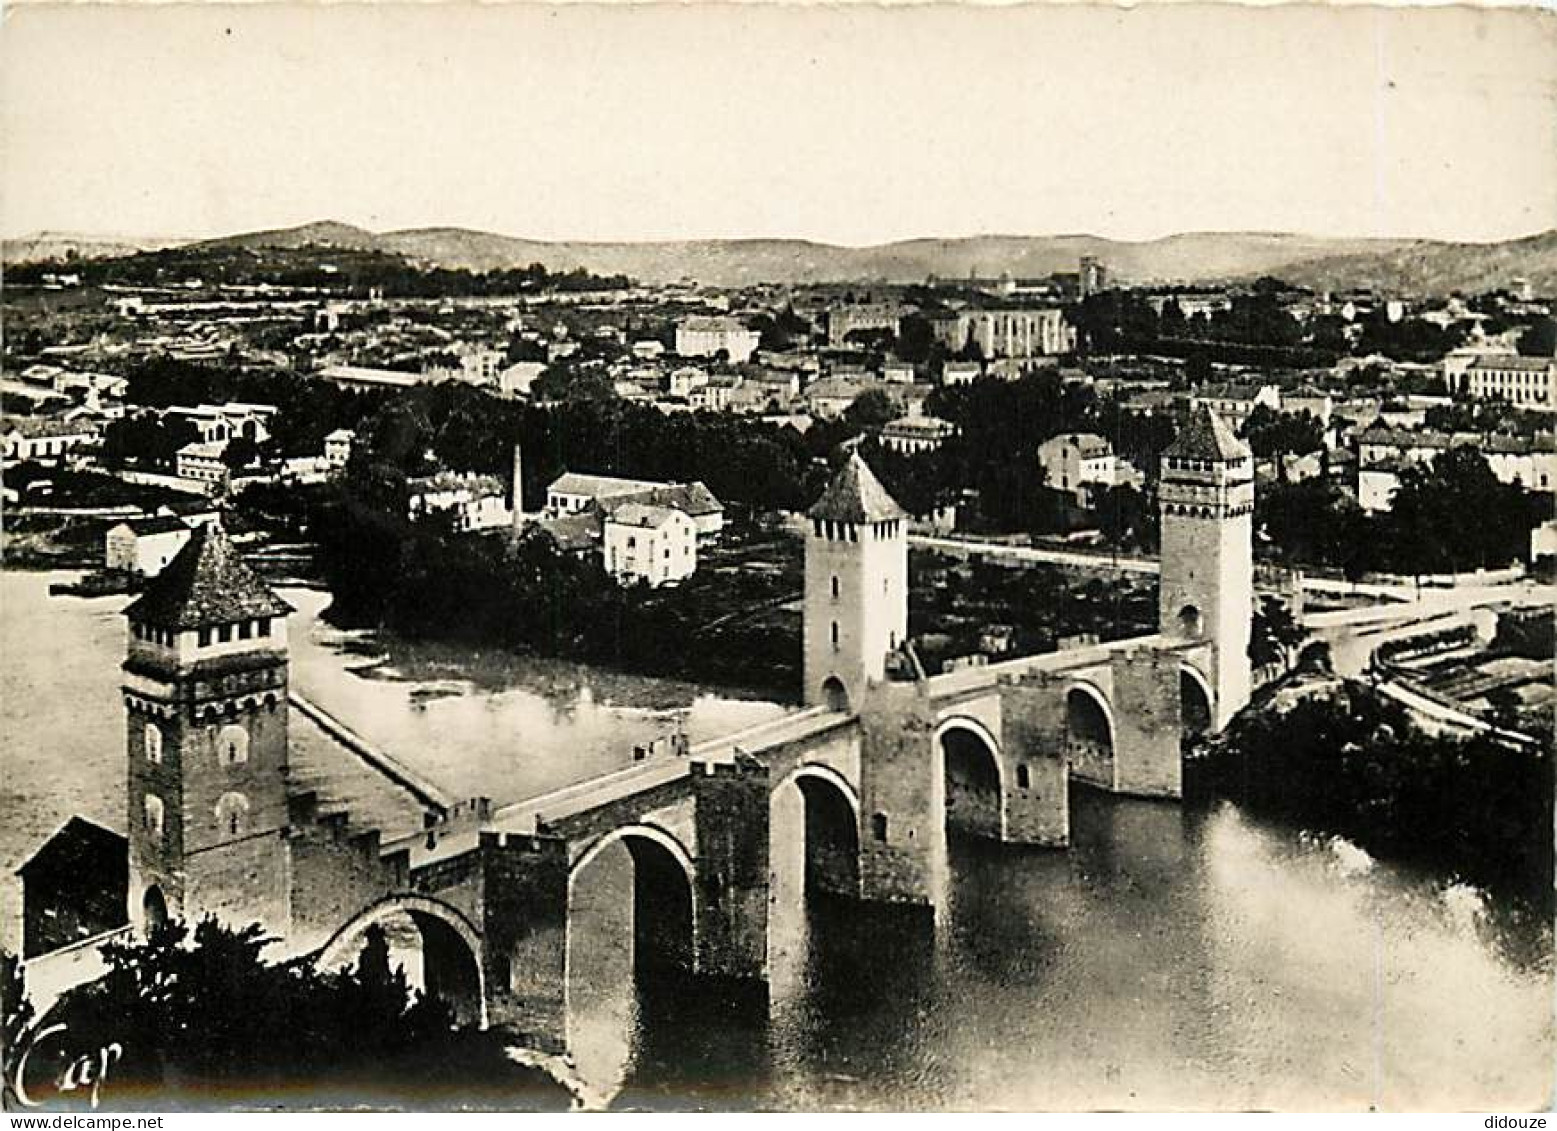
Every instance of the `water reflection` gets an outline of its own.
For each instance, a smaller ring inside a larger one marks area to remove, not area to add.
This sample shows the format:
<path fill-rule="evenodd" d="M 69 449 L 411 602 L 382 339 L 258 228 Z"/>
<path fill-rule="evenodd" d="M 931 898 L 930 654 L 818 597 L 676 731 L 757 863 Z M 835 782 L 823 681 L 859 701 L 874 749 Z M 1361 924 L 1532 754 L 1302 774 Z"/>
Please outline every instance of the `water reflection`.
<path fill-rule="evenodd" d="M 1516 1108 L 1541 1103 L 1552 1046 L 1549 963 L 1522 968 L 1504 960 L 1478 933 L 1487 929 L 1461 892 L 1412 882 L 1331 843 L 1293 838 L 1253 826 L 1229 805 L 1206 812 L 1170 804 L 1114 799 L 1079 788 L 1073 795 L 1075 845 L 1068 851 L 1027 850 L 953 839 L 948 850 L 950 904 L 943 916 L 800 893 L 801 857 L 776 858 L 770 930 L 771 1004 L 763 1016 L 735 1013 L 695 982 L 637 987 L 628 961 L 574 1003 L 594 1049 L 615 1048 L 609 1087 L 620 1106 L 900 1109 L 1420 1108 L 1425 1107 Z M 594 913 L 620 914 L 632 902 L 625 892 L 594 902 Z M 775 820 L 799 820 L 793 803 L 775 805 Z M 593 934 L 576 940 L 574 954 L 596 946 Z M 614 937 L 631 939 L 631 929 L 617 922 Z"/>

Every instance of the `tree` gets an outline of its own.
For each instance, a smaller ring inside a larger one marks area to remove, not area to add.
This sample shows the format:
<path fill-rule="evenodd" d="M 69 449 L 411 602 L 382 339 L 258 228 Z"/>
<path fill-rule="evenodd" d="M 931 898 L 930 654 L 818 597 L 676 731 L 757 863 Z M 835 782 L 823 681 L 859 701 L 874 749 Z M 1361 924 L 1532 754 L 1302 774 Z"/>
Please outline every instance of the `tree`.
<path fill-rule="evenodd" d="M 844 421 L 855 431 L 878 429 L 899 415 L 897 405 L 889 393 L 881 389 L 869 389 L 855 397 L 843 414 Z"/>
<path fill-rule="evenodd" d="M 1306 410 L 1300 413 L 1278 412 L 1261 403 L 1256 406 L 1244 424 L 1243 435 L 1248 441 L 1255 457 L 1260 460 L 1275 460 L 1280 478 L 1285 479 L 1285 456 L 1300 455 L 1321 450 L 1323 446 L 1323 431 L 1319 420 Z"/>
<path fill-rule="evenodd" d="M 1264 667 L 1278 662 L 1287 668 L 1291 667 L 1296 651 L 1306 638 L 1306 633 L 1293 617 L 1289 606 L 1279 598 L 1268 594 L 1261 597 L 1253 614 L 1248 654 L 1254 667 Z"/>
<path fill-rule="evenodd" d="M 1520 336 L 1517 343 L 1518 352 L 1525 356 L 1551 358 L 1557 355 L 1557 319 L 1548 316 L 1536 319 Z"/>
<path fill-rule="evenodd" d="M 246 435 L 241 434 L 229 440 L 222 454 L 222 461 L 229 470 L 237 471 L 250 468 L 260 460 L 260 449 L 253 439 Z"/>

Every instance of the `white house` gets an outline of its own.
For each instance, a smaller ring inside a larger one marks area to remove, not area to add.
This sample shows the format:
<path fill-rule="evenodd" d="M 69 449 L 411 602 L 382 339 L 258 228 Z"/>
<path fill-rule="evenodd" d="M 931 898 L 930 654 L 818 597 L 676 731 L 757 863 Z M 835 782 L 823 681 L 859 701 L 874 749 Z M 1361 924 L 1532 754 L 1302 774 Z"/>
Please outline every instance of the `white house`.
<path fill-rule="evenodd" d="M 736 318 L 725 316 L 693 316 L 682 320 L 677 326 L 675 352 L 682 357 L 714 357 L 722 351 L 732 363 L 743 363 L 749 360 L 759 344 L 761 334 L 748 328 Z"/>
<path fill-rule="evenodd" d="M 505 484 L 495 476 L 441 471 L 434 475 L 407 480 L 408 498 L 408 514 L 411 519 L 434 513 L 452 513 L 456 529 L 463 531 L 478 531 L 510 526 L 512 514 L 507 504 Z"/>
<path fill-rule="evenodd" d="M 979 363 L 968 361 L 946 361 L 943 366 L 942 375 L 942 384 L 948 387 L 952 386 L 972 384 L 981 376 L 982 368 Z"/>
<path fill-rule="evenodd" d="M 1079 505 L 1085 506 L 1090 492 L 1083 488 L 1084 484 L 1112 486 L 1116 480 L 1116 458 L 1111 446 L 1102 436 L 1090 433 L 1065 433 L 1050 438 L 1038 446 L 1038 458 L 1046 473 L 1048 487 L 1072 493 Z"/>
<path fill-rule="evenodd" d="M 1551 519 L 1532 529 L 1530 554 L 1532 562 L 1544 558 L 1557 557 L 1557 519 Z"/>
<path fill-rule="evenodd" d="M 323 454 L 325 462 L 335 468 L 343 468 L 349 461 L 356 434 L 351 430 L 342 428 L 333 431 L 324 437 Z"/>
<path fill-rule="evenodd" d="M 0 450 L 7 462 L 22 462 L 30 460 L 53 460 L 62 457 L 72 449 L 92 441 L 95 433 L 86 421 L 78 420 L 67 420 L 55 417 L 18 416 L 6 420 L 0 439 Z"/>
<path fill-rule="evenodd" d="M 709 380 L 709 374 L 704 370 L 691 366 L 683 366 L 671 371 L 667 379 L 667 391 L 670 396 L 686 398 L 695 390 L 707 384 Z"/>
<path fill-rule="evenodd" d="M 716 375 L 708 378 L 702 386 L 693 389 L 688 395 L 689 402 L 694 408 L 721 412 L 727 409 L 740 382 L 738 377 L 731 375 Z"/>
<path fill-rule="evenodd" d="M 213 485 L 227 481 L 228 471 L 224 458 L 229 441 L 192 442 L 179 449 L 176 455 L 175 469 L 178 477 Z"/>
<path fill-rule="evenodd" d="M 500 392 L 509 395 L 528 396 L 533 385 L 546 368 L 546 364 L 538 361 L 519 361 L 501 370 L 497 375 L 497 381 Z"/>
<path fill-rule="evenodd" d="M 879 438 L 883 447 L 905 454 L 912 454 L 937 450 L 944 444 L 945 440 L 955 433 L 955 426 L 949 422 L 936 417 L 910 414 L 894 420 L 883 426 Z"/>
<path fill-rule="evenodd" d="M 633 503 L 618 507 L 606 517 L 603 526 L 602 550 L 605 569 L 623 585 L 645 582 L 652 587 L 678 582 L 694 573 L 697 567 L 697 528 L 690 516 L 672 508 Z"/>
<path fill-rule="evenodd" d="M 173 516 L 158 515 L 113 525 L 105 534 L 105 569 L 137 573 L 148 578 L 157 576 L 190 538 L 193 527 L 181 519 Z"/>

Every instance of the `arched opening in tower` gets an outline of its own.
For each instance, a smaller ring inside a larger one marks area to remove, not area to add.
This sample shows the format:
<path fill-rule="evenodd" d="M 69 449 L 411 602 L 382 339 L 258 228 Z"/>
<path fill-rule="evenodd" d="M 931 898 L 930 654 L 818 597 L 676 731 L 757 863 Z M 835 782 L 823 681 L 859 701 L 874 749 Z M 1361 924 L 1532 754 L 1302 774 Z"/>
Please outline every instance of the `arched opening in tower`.
<path fill-rule="evenodd" d="M 1002 808 L 1001 784 L 997 755 L 983 736 L 965 727 L 953 726 L 945 731 L 940 739 L 945 786 L 944 791 L 945 822 L 948 833 L 954 836 L 999 840 L 1002 832 L 1001 812 Z"/>
<path fill-rule="evenodd" d="M 1089 688 L 1078 686 L 1070 689 L 1066 697 L 1067 723 L 1067 756 L 1073 777 L 1086 782 L 1113 788 L 1114 750 L 1112 724 L 1100 696 Z"/>
<path fill-rule="evenodd" d="M 146 889 L 142 900 L 143 923 L 148 932 L 158 929 L 167 923 L 169 915 L 165 897 L 159 885 L 153 884 Z"/>
<path fill-rule="evenodd" d="M 1180 669 L 1180 681 L 1181 716 L 1183 733 L 1187 736 L 1198 736 L 1210 730 L 1212 722 L 1212 705 L 1206 690 L 1200 679 L 1186 669 Z"/>
<path fill-rule="evenodd" d="M 848 711 L 850 706 L 848 692 L 842 681 L 837 676 L 830 676 L 822 684 L 822 700 L 829 711 Z"/>
<path fill-rule="evenodd" d="M 860 848 L 856 813 L 848 797 L 837 784 L 819 776 L 807 775 L 797 779 L 795 783 L 803 799 L 804 811 L 804 852 L 803 891 L 807 901 L 820 897 L 841 896 L 857 898 L 860 893 L 859 856 Z"/>
<path fill-rule="evenodd" d="M 1177 615 L 1178 630 L 1181 636 L 1192 639 L 1199 639 L 1203 633 L 1203 619 L 1200 610 L 1194 604 L 1187 604 L 1180 609 Z"/>

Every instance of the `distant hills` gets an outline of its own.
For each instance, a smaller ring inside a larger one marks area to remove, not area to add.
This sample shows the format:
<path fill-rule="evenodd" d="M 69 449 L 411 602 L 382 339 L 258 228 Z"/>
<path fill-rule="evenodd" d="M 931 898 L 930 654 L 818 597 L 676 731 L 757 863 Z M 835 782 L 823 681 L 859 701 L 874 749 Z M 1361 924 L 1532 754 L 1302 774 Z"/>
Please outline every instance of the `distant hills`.
<path fill-rule="evenodd" d="M 553 272 L 582 268 L 601 275 L 624 274 L 649 283 L 688 278 L 714 285 L 737 286 L 763 282 L 917 282 L 928 278 L 993 277 L 1005 272 L 1022 279 L 1075 270 L 1080 255 L 1095 255 L 1119 280 L 1134 283 L 1203 283 L 1241 280 L 1269 274 L 1321 290 L 1366 286 L 1406 293 L 1492 290 L 1518 278 L 1528 279 L 1539 293 L 1557 293 L 1557 230 L 1511 241 L 1479 245 L 1422 240 L 1325 238 L 1276 233 L 1189 233 L 1143 242 L 1117 241 L 1089 235 L 1025 236 L 992 235 L 945 239 L 916 239 L 866 247 L 849 247 L 792 239 L 701 240 L 656 242 L 547 242 L 458 228 L 427 228 L 375 233 L 343 223 L 326 221 L 296 227 L 197 241 L 78 237 L 47 233 L 4 243 L 4 261 L 16 263 L 63 257 L 68 248 L 83 256 L 106 256 L 183 245 L 200 251 L 316 248 L 393 253 L 420 264 L 481 271 L 540 263 Z"/>

